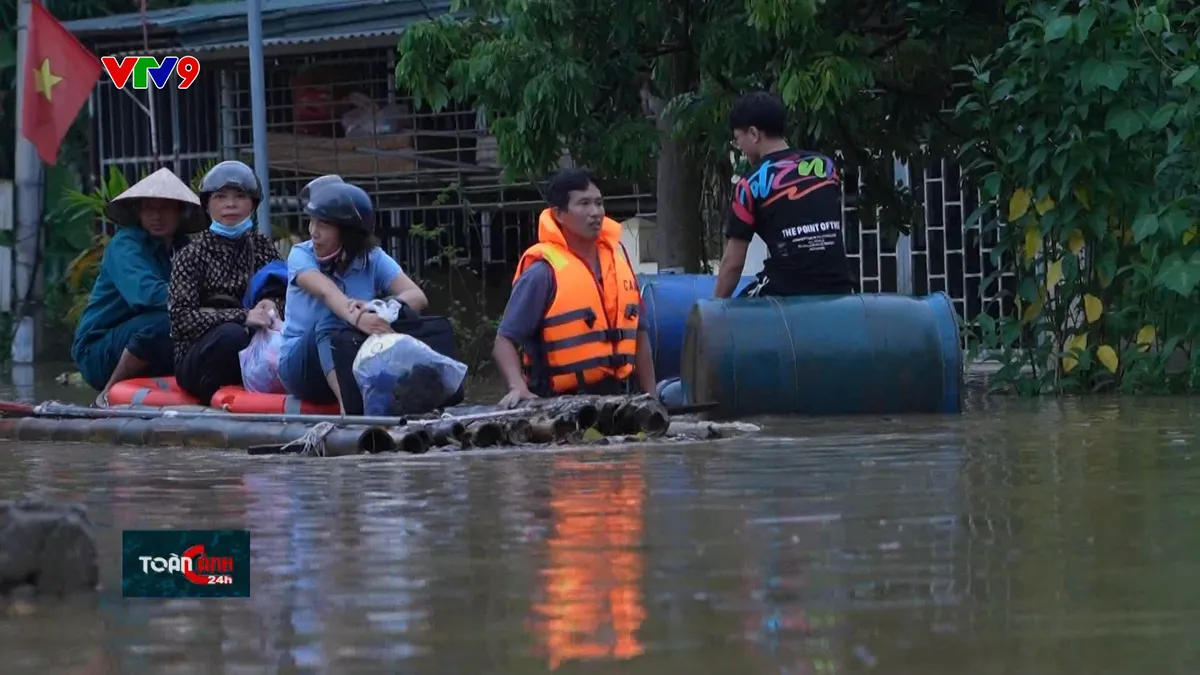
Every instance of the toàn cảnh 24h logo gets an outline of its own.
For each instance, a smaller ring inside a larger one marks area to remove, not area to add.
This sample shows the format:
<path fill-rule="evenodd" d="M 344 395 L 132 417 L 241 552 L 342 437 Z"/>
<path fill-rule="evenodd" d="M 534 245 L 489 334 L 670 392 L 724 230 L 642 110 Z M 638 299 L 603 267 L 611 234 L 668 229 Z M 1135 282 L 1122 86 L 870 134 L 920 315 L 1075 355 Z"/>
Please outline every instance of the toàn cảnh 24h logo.
<path fill-rule="evenodd" d="M 127 597 L 158 598 L 201 597 L 249 597 L 249 532 L 245 530 L 125 530 L 122 535 L 122 596 Z"/>
<path fill-rule="evenodd" d="M 141 90 L 148 89 L 151 83 L 159 90 L 165 88 L 172 74 L 178 75 L 179 79 L 178 90 L 186 90 L 197 80 L 200 70 L 199 60 L 195 56 L 186 55 L 181 57 L 171 56 L 158 57 L 148 56 L 126 56 L 119 58 L 115 56 L 102 56 L 101 64 L 117 89 L 123 89 L 132 81 L 132 89 Z"/>

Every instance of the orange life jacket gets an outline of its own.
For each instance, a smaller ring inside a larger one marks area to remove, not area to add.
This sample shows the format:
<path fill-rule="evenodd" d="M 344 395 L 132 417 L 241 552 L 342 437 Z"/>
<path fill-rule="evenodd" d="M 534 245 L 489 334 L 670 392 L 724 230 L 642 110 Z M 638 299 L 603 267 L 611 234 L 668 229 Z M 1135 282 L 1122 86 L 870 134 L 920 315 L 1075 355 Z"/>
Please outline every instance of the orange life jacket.
<path fill-rule="evenodd" d="M 543 320 L 541 334 L 542 364 L 536 364 L 525 354 L 525 365 L 534 375 L 548 380 L 548 389 L 556 395 L 596 390 L 602 385 L 626 381 L 634 371 L 641 298 L 636 276 L 620 239 L 621 225 L 605 217 L 598 241 L 598 249 L 602 283 L 598 282 L 591 266 L 569 249 L 563 234 L 550 209 L 545 209 L 539 218 L 539 242 L 525 251 L 518 264 L 513 284 L 529 266 L 538 261 L 544 261 L 550 265 L 556 282 L 556 295 Z"/>

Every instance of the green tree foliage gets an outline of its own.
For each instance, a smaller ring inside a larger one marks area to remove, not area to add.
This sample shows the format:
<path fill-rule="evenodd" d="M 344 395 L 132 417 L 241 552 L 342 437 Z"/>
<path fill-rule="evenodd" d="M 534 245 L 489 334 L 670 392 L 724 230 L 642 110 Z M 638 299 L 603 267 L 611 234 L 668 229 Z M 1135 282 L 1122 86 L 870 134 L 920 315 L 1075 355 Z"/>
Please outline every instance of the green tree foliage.
<path fill-rule="evenodd" d="M 1200 239 L 1195 228 L 1200 211 L 1200 95 L 1200 51 L 1194 38 L 1200 31 L 1200 11 L 1190 2 L 1023 2 L 1003 47 L 969 66 L 974 88 L 958 105 L 958 118 L 975 130 L 965 154 L 986 198 L 1006 206 L 982 221 L 983 228 L 998 230 L 1001 246 L 994 257 L 1002 272 L 1017 276 L 1017 314 L 999 319 L 983 315 L 976 321 L 977 346 L 1000 351 L 1006 364 L 995 380 L 1001 387 L 1027 393 L 1051 391 L 1194 391 L 1200 376 L 1200 350 L 1193 346 L 1200 333 Z"/>
<path fill-rule="evenodd" d="M 915 221 L 914 205 L 896 190 L 889 172 L 893 153 L 909 158 L 955 145 L 954 134 L 941 115 L 953 83 L 952 66 L 965 62 L 969 54 L 987 53 L 1003 35 L 1004 13 L 999 0 L 863 0 L 856 3 L 766 0 L 716 3 L 693 0 L 552 0 L 459 0 L 455 15 L 424 22 L 405 32 L 398 47 L 397 82 L 436 109 L 455 103 L 483 107 L 503 160 L 513 177 L 539 178 L 556 164 L 565 146 L 579 163 L 593 166 L 610 180 L 634 181 L 657 176 L 659 230 L 672 239 L 659 244 L 660 264 L 696 267 L 703 169 L 728 171 L 726 114 L 737 95 L 759 87 L 778 91 L 795 113 L 792 143 L 843 154 L 846 162 L 865 171 L 870 199 L 887 207 L 891 225 L 899 227 Z"/>

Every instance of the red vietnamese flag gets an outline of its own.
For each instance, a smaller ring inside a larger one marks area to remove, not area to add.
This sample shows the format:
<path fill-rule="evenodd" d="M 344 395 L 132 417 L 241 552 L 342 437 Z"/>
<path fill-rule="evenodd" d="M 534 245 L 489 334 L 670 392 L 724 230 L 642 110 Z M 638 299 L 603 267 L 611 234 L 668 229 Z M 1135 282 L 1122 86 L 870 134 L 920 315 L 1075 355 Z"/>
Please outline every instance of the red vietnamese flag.
<path fill-rule="evenodd" d="M 27 35 L 26 67 L 22 116 L 23 135 L 36 147 L 38 154 L 47 165 L 55 165 L 61 143 L 101 74 L 101 62 L 85 47 L 41 4 L 35 0 L 31 4 L 31 12 Z"/>

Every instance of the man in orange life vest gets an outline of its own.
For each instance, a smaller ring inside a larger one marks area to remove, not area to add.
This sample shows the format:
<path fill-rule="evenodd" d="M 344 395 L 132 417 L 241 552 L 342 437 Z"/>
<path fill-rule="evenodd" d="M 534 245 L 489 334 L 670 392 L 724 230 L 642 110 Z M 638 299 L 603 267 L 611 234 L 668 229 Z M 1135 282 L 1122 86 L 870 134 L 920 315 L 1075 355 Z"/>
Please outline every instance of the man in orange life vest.
<path fill-rule="evenodd" d="M 621 394 L 639 390 L 653 394 L 656 388 L 649 339 L 642 326 L 642 301 L 635 273 L 620 239 L 621 225 L 605 216 L 602 196 L 592 172 L 577 168 L 560 171 L 550 179 L 547 189 L 548 208 L 540 214 L 538 243 L 529 248 L 519 261 L 509 302 L 497 331 L 493 356 L 510 389 L 500 404 L 511 408 L 530 398 L 574 394 Z M 523 351 L 523 362 L 516 349 L 519 345 Z"/>

